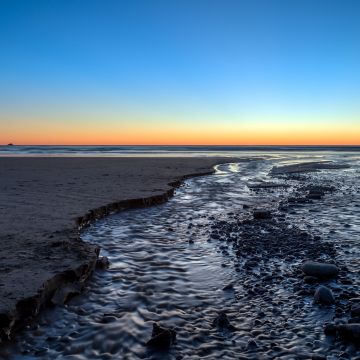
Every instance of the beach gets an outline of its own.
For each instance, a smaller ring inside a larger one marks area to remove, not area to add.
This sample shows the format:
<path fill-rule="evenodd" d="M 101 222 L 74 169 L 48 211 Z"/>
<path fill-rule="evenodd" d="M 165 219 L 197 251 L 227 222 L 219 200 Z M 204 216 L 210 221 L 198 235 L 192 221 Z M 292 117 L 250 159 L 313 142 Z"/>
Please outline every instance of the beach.
<path fill-rule="evenodd" d="M 133 207 L 145 206 L 166 201 L 173 193 L 174 187 L 187 176 L 212 173 L 214 165 L 229 160 L 225 158 L 114 158 L 0 158 L 0 238 L 1 242 L 0 319 L 3 337 L 10 337 L 14 329 L 23 325 L 26 320 L 36 315 L 45 304 L 49 302 L 57 289 L 67 283 L 77 281 L 84 282 L 90 275 L 94 267 L 100 250 L 98 246 L 82 242 L 79 237 L 79 229 L 88 223 L 111 212 Z"/>
<path fill-rule="evenodd" d="M 187 157 L 143 158 L 18 158 L 1 158 L 1 192 L 2 215 L 4 255 L 2 279 L 8 290 L 1 295 L 13 307 L 1 318 L 10 321 L 2 329 L 4 342 L 0 349 L 0 357 L 7 360 L 50 359 L 110 359 L 114 358 L 149 359 L 247 358 L 252 359 L 336 359 L 345 355 L 356 360 L 359 355 L 359 264 L 360 159 L 357 152 L 259 152 L 244 156 L 240 150 L 237 157 Z M 12 290 L 18 297 L 8 296 Z"/>

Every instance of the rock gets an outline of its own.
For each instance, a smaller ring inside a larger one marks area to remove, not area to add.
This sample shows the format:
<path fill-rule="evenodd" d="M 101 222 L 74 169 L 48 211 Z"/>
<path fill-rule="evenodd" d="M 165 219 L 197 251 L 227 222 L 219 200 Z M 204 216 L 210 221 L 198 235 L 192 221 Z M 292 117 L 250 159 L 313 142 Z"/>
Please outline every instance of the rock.
<path fill-rule="evenodd" d="M 356 304 L 352 304 L 351 309 L 351 316 L 354 317 L 360 317 L 360 303 L 354 303 Z"/>
<path fill-rule="evenodd" d="M 302 270 L 306 275 L 321 278 L 329 278 L 334 277 L 337 275 L 339 271 L 338 267 L 332 264 L 322 263 L 318 262 L 306 261 L 302 266 Z"/>
<path fill-rule="evenodd" d="M 232 283 L 230 283 L 224 287 L 223 290 L 225 291 L 230 290 L 234 290 L 234 287 Z"/>
<path fill-rule="evenodd" d="M 336 336 L 336 330 L 337 332 L 336 325 L 334 324 L 326 324 L 324 328 L 324 331 L 325 335 L 330 336 Z"/>
<path fill-rule="evenodd" d="M 304 278 L 304 282 L 308 284 L 313 284 L 318 282 L 318 278 L 313 276 L 305 276 Z"/>
<path fill-rule="evenodd" d="M 81 287 L 80 285 L 75 283 L 71 283 L 61 287 L 56 290 L 52 298 L 51 297 L 51 302 L 55 305 L 62 305 L 68 301 L 68 300 L 74 296 L 79 295 L 81 291 Z"/>
<path fill-rule="evenodd" d="M 316 290 L 314 295 L 314 299 L 315 303 L 322 304 L 331 304 L 335 303 L 335 300 L 332 291 L 328 288 L 324 286 L 319 286 Z"/>
<path fill-rule="evenodd" d="M 156 323 L 154 323 L 153 326 L 152 334 L 151 339 L 145 344 L 148 346 L 157 349 L 168 349 L 171 345 L 175 343 L 176 337 L 176 331 L 172 329 L 167 329 L 162 327 Z"/>
<path fill-rule="evenodd" d="M 254 350 L 258 348 L 258 345 L 254 339 L 250 339 L 247 344 L 246 349 L 247 350 L 249 351 Z"/>
<path fill-rule="evenodd" d="M 102 257 L 101 257 L 97 260 L 96 264 L 96 268 L 99 269 L 104 270 L 109 268 L 110 264 L 110 262 L 108 258 L 104 256 Z"/>
<path fill-rule="evenodd" d="M 322 194 L 320 193 L 309 193 L 307 196 L 308 199 L 314 200 L 318 200 L 322 199 Z"/>
<path fill-rule="evenodd" d="M 326 360 L 327 358 L 327 356 L 318 354 L 313 354 L 311 358 L 313 360 Z"/>
<path fill-rule="evenodd" d="M 221 311 L 218 316 L 214 319 L 213 324 L 213 326 L 215 326 L 219 328 L 226 329 L 231 331 L 235 329 L 236 328 L 232 325 L 230 323 L 225 312 Z"/>
<path fill-rule="evenodd" d="M 345 340 L 353 342 L 359 344 L 360 340 L 360 324 L 347 324 L 343 325 L 339 325 L 337 326 L 337 330 L 339 337 Z"/>
<path fill-rule="evenodd" d="M 267 219 L 271 219 L 272 217 L 271 212 L 267 210 L 255 210 L 253 213 L 254 219 L 261 220 Z"/>
<path fill-rule="evenodd" d="M 348 320 L 349 325 L 351 323 L 355 323 L 360 324 L 360 317 L 352 317 L 352 318 Z"/>

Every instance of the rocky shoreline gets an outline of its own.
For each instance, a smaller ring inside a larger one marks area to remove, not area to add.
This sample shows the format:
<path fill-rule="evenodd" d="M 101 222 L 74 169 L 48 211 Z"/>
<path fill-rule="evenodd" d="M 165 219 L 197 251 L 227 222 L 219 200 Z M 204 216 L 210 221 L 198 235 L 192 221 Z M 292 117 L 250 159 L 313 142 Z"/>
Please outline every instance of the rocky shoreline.
<path fill-rule="evenodd" d="M 332 321 L 324 322 L 321 330 L 332 344 L 332 349 L 340 349 L 339 359 L 360 359 L 360 292 L 349 275 L 347 265 L 336 260 L 337 252 L 335 244 L 308 230 L 300 229 L 288 215 L 293 214 L 293 220 L 297 213 L 294 209 L 318 202 L 325 196 L 338 191 L 334 186 L 320 183 L 311 183 L 302 174 L 327 169 L 349 169 L 348 165 L 316 162 L 273 168 L 270 174 L 277 182 L 280 178 L 281 183 L 272 183 L 268 182 L 248 186 L 254 192 L 272 192 L 278 188 L 288 189 L 292 182 L 293 190 L 274 205 L 270 204 L 265 208 L 249 209 L 247 220 L 243 220 L 236 214 L 230 214 L 228 220 L 212 221 L 208 242 L 219 241 L 219 249 L 226 258 L 230 260 L 239 276 L 234 283 L 227 284 L 223 290 L 234 292 L 238 302 L 262 304 L 255 315 L 253 334 L 254 338 L 248 341 L 252 345 L 244 348 L 245 353 L 268 357 L 277 356 L 286 358 L 288 352 L 275 342 L 276 333 L 282 326 L 286 334 L 286 328 L 291 328 L 290 319 L 308 305 L 317 306 L 333 314 Z M 289 294 L 287 304 L 283 300 L 277 300 L 272 287 L 279 282 Z M 299 353 L 296 358 L 327 359 L 327 351 L 317 351 L 313 353 Z M 298 331 L 290 329 L 301 333 L 301 322 L 306 328 L 306 320 L 297 318 Z M 285 322 L 278 324 L 273 319 L 284 315 Z M 273 335 L 274 341 L 262 346 L 263 340 L 271 339 Z M 270 336 L 266 336 L 266 327 Z M 271 328 L 265 325 L 272 323 Z"/>

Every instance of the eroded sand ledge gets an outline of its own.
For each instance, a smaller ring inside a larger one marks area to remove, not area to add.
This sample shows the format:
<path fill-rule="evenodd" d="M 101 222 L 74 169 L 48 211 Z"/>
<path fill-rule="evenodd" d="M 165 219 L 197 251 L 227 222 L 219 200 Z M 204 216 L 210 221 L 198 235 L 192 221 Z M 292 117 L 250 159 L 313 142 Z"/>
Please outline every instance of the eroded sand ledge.
<path fill-rule="evenodd" d="M 7 338 L 18 328 L 34 316 L 49 302 L 56 289 L 68 283 L 83 283 L 93 271 L 99 252 L 99 247 L 82 241 L 79 236 L 80 229 L 89 223 L 110 213 L 134 207 L 148 206 L 164 202 L 173 195 L 175 187 L 188 177 L 213 173 L 214 164 L 241 160 L 226 158 L 0 158 L 0 336 Z"/>

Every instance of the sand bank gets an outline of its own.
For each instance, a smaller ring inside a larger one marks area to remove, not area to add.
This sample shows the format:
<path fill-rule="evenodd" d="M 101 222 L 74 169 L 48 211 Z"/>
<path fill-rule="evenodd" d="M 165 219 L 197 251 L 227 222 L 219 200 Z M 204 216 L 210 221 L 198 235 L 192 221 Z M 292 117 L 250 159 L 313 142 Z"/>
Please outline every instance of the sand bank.
<path fill-rule="evenodd" d="M 0 259 L 0 321 L 1 335 L 7 337 L 27 320 L 35 315 L 52 297 L 56 289 L 70 282 L 83 283 L 93 271 L 99 251 L 98 247 L 81 241 L 79 237 L 79 229 L 88 223 L 113 211 L 119 211 L 131 207 L 146 206 L 166 201 L 173 193 L 175 186 L 186 177 L 211 173 L 214 165 L 223 162 L 228 162 L 235 159 L 213 158 L 0 158 Z"/>

